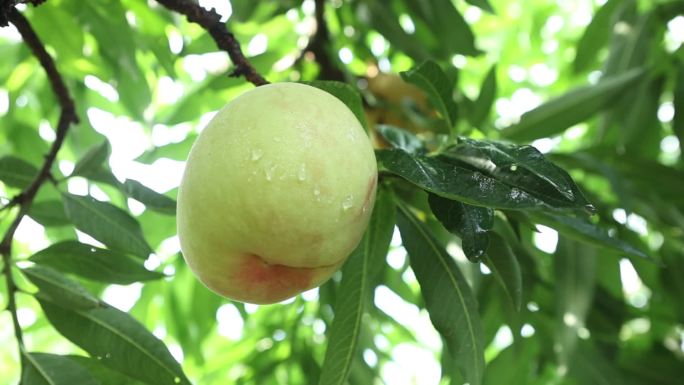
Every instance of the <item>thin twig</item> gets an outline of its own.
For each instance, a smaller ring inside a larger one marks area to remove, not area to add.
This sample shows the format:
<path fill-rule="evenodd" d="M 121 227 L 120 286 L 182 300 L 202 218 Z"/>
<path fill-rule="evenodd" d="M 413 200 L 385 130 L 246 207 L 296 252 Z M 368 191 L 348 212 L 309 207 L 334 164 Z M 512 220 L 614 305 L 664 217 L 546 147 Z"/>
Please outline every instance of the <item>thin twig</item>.
<path fill-rule="evenodd" d="M 257 86 L 268 84 L 268 81 L 261 76 L 243 54 L 239 43 L 233 34 L 227 30 L 225 23 L 220 21 L 221 17 L 215 10 L 208 10 L 193 2 L 186 0 L 156 0 L 165 7 L 186 16 L 188 20 L 198 24 L 208 31 L 216 43 L 219 48 L 227 52 L 235 67 L 231 75 L 235 77 L 243 76 L 250 82 Z"/>
<path fill-rule="evenodd" d="M 314 59 L 318 64 L 320 68 L 318 78 L 322 80 L 332 80 L 344 82 L 346 80 L 344 72 L 339 68 L 330 52 L 330 34 L 327 23 L 325 19 L 325 0 L 315 0 L 315 10 L 316 30 L 306 47 L 302 51 L 300 57 L 295 61 L 298 62 L 304 58 L 308 52 L 314 55 Z"/>
<path fill-rule="evenodd" d="M 12 199 L 11 204 L 19 207 L 19 211 L 0 242 L 0 251 L 4 264 L 3 274 L 5 275 L 8 294 L 8 309 L 12 315 L 15 336 L 19 345 L 20 357 L 24 347 L 22 331 L 18 320 L 15 294 L 17 290 L 12 273 L 11 247 L 14 235 L 23 218 L 27 213 L 41 185 L 50 178 L 50 170 L 63 143 L 70 124 L 78 122 L 74 104 L 63 80 L 57 70 L 53 60 L 46 50 L 44 45 L 23 15 L 13 7 L 7 14 L 9 21 L 17 28 L 25 43 L 29 47 L 44 69 L 60 105 L 61 111 L 56 131 L 56 136 L 39 172 L 30 184 L 18 195 Z"/>

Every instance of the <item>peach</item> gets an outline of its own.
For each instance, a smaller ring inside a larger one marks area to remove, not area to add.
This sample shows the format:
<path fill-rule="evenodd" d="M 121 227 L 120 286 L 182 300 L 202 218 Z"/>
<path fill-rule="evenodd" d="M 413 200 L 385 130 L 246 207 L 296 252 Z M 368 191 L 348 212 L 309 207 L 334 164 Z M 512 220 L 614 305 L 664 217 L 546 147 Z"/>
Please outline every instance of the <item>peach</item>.
<path fill-rule="evenodd" d="M 377 164 L 369 138 L 352 112 L 337 98 L 317 88 L 297 83 L 278 83 L 258 87 L 243 94 L 226 105 L 201 133 L 191 149 L 178 193 L 177 222 L 183 256 L 195 275 L 211 290 L 233 300 L 259 304 L 276 303 L 323 284 L 339 268 L 359 242 L 367 226 L 374 203 L 377 180 Z"/>

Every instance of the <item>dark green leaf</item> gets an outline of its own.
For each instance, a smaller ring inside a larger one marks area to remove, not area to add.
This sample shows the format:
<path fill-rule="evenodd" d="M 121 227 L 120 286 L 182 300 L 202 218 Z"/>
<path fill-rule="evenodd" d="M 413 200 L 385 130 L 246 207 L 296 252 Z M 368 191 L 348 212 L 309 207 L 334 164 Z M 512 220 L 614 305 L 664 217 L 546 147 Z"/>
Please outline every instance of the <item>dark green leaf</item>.
<path fill-rule="evenodd" d="M 446 54 L 451 55 L 459 53 L 465 55 L 475 56 L 481 53 L 475 46 L 475 37 L 470 27 L 462 15 L 454 6 L 451 0 L 433 0 L 422 5 L 420 15 L 427 26 L 438 40 L 442 50 L 446 49 Z"/>
<path fill-rule="evenodd" d="M 84 367 L 90 372 L 92 376 L 98 380 L 104 385 L 140 385 L 144 384 L 121 373 L 108 368 L 102 364 L 99 360 L 88 357 L 70 355 L 72 356 L 67 356 L 70 360 L 75 362 Z"/>
<path fill-rule="evenodd" d="M 437 158 L 410 154 L 400 149 L 380 150 L 376 154 L 377 158 L 388 171 L 405 179 L 423 189 L 443 197 L 464 202 L 472 205 L 496 208 L 529 209 L 549 208 L 543 201 L 518 188 L 510 186 L 477 171 L 451 164 Z"/>
<path fill-rule="evenodd" d="M 474 103 L 472 111 L 470 111 L 470 124 L 481 129 L 491 110 L 495 100 L 497 92 L 496 65 L 494 65 L 487 74 L 480 88 L 480 92 L 477 99 Z"/>
<path fill-rule="evenodd" d="M 446 122 L 450 130 L 455 126 L 458 110 L 457 106 L 453 99 L 453 83 L 450 82 L 441 67 L 433 61 L 426 61 L 408 71 L 399 73 L 405 81 L 413 84 L 424 90 L 427 94 L 430 101 Z"/>
<path fill-rule="evenodd" d="M 19 158 L 12 156 L 5 156 L 0 159 L 0 180 L 9 186 L 20 188 L 25 188 L 29 186 L 38 173 L 38 170 L 31 164 Z"/>
<path fill-rule="evenodd" d="M 121 188 L 126 195 L 144 204 L 147 208 L 165 214 L 172 215 L 176 215 L 176 203 L 174 200 L 147 187 L 135 180 L 128 179 L 122 184 Z"/>
<path fill-rule="evenodd" d="M 371 299 L 373 294 L 372 285 L 373 275 L 380 269 L 374 266 L 383 264 L 388 250 L 394 227 L 394 217 L 395 209 L 393 199 L 389 192 L 380 189 L 368 229 L 365 234 L 363 239 L 344 266 L 342 279 L 339 290 L 345 295 L 339 296 L 334 308 L 335 317 L 328 333 L 328 344 L 319 382 L 322 385 L 345 384 L 354 358 L 356 354 L 357 341 L 361 330 L 365 306 Z"/>
<path fill-rule="evenodd" d="M 596 250 L 575 241 L 559 236 L 556 252 L 554 256 L 554 270 L 556 285 L 556 342 L 558 346 L 555 350 L 562 365 L 568 365 L 576 348 L 578 337 L 578 330 L 583 327 L 587 315 L 592 303 L 595 284 L 596 262 Z"/>
<path fill-rule="evenodd" d="M 577 352 L 574 357 L 569 374 L 569 376 L 576 380 L 578 384 L 613 385 L 632 385 L 631 379 L 625 377 L 613 362 L 613 359 L 607 357 L 596 348 L 592 343 L 593 339 L 586 341 L 580 341 Z M 654 384 L 651 382 L 645 382 L 644 384 Z M 643 361 L 638 364 L 643 366 Z"/>
<path fill-rule="evenodd" d="M 650 149 L 654 155 L 660 150 L 661 132 L 660 122 L 658 118 L 658 112 L 660 105 L 660 99 L 665 83 L 665 76 L 648 77 L 642 80 L 639 85 L 635 87 L 636 96 L 633 102 L 629 107 L 624 116 L 624 123 L 620 124 L 618 145 L 626 147 L 632 152 L 637 153 L 648 154 Z"/>
<path fill-rule="evenodd" d="M 63 194 L 66 213 L 75 227 L 115 250 L 126 252 L 145 259 L 152 251 L 143 236 L 138 222 L 126 212 L 109 203 L 97 201 L 91 197 Z"/>
<path fill-rule="evenodd" d="M 519 123 L 504 130 L 501 134 L 506 138 L 518 141 L 528 141 L 561 133 L 566 129 L 591 117 L 598 112 L 610 106 L 636 82 L 645 74 L 643 69 L 635 69 L 627 72 L 604 79 L 595 85 L 587 86 L 573 90 L 522 115 Z"/>
<path fill-rule="evenodd" d="M 48 200 L 33 203 L 29 208 L 28 215 L 37 222 L 46 227 L 53 227 L 69 225 L 71 223 L 65 213 L 64 206 L 60 200 Z"/>
<path fill-rule="evenodd" d="M 637 249 L 628 243 L 610 236 L 606 230 L 601 228 L 584 218 L 571 216 L 563 216 L 547 212 L 536 212 L 531 214 L 534 220 L 539 223 L 553 228 L 565 235 L 574 239 L 622 253 L 636 257 L 651 258 L 642 251 Z"/>
<path fill-rule="evenodd" d="M 399 22 L 399 16 L 385 1 L 374 1 L 363 3 L 359 6 L 358 19 L 370 25 L 370 26 L 384 36 L 390 43 L 405 54 L 411 56 L 415 61 L 425 60 L 431 56 L 429 51 L 421 40 L 405 32 Z"/>
<path fill-rule="evenodd" d="M 43 353 L 30 353 L 22 352 L 25 364 L 21 384 L 24 385 L 101 385 L 100 381 L 96 380 L 86 368 L 66 357 L 58 355 Z"/>
<path fill-rule="evenodd" d="M 191 384 L 185 376 L 180 366 L 171 355 L 164 344 L 133 318 L 127 314 L 109 306 L 105 306 L 87 310 L 80 310 L 63 308 L 50 300 L 39 298 L 40 303 L 49 321 L 59 332 L 105 365 L 132 377 L 151 384 L 168 385 Z"/>
<path fill-rule="evenodd" d="M 76 176 L 87 176 L 101 169 L 103 164 L 109 157 L 111 150 L 109 142 L 106 140 L 100 144 L 93 147 L 75 164 L 74 169 L 71 175 Z"/>
<path fill-rule="evenodd" d="M 63 272 L 75 274 L 88 279 L 108 283 L 125 284 L 162 278 L 163 274 L 147 270 L 140 263 L 125 255 L 112 250 L 102 249 L 75 241 L 63 241 L 38 252 L 29 258 L 30 260 L 40 265 L 52 267 Z"/>
<path fill-rule="evenodd" d="M 673 101 L 675 112 L 672 124 L 673 131 L 678 138 L 680 144 L 680 148 L 684 148 L 684 66 L 680 65 L 677 69 L 676 80 L 674 92 L 674 99 Z"/>
<path fill-rule="evenodd" d="M 484 368 L 484 343 L 480 318 L 478 313 L 476 300 L 465 278 L 452 258 L 433 236 L 429 229 L 412 214 L 406 206 L 399 205 L 397 221 L 401 234 L 403 244 L 409 254 L 411 266 L 420 285 L 422 294 L 433 325 L 446 341 L 450 353 L 455 360 L 466 381 L 473 385 L 481 385 Z"/>
<path fill-rule="evenodd" d="M 622 0 L 608 0 L 595 14 L 591 22 L 586 28 L 577 46 L 575 58 L 573 62 L 573 69 L 576 73 L 588 70 L 596 61 L 600 50 L 608 43 L 614 20 L 614 14 L 619 5 L 621 4 Z"/>
<path fill-rule="evenodd" d="M 362 126 L 367 130 L 367 124 L 364 110 L 360 95 L 356 89 L 345 83 L 334 81 L 324 81 L 316 80 L 318 81 L 305 82 L 305 84 L 318 88 L 329 93 L 337 98 L 345 104 L 354 114 Z"/>
<path fill-rule="evenodd" d="M 522 275 L 519 264 L 511 248 L 501 236 L 494 232 L 490 232 L 490 241 L 489 248 L 484 258 L 485 263 L 502 286 L 509 297 L 514 308 L 519 311 L 522 303 Z"/>
<path fill-rule="evenodd" d="M 86 309 L 98 307 L 100 301 L 79 284 L 69 279 L 59 272 L 49 267 L 39 266 L 33 266 L 22 270 L 25 276 L 35 285 L 39 288 L 38 296 L 47 298 L 66 307 L 70 307 L 78 309 Z"/>
<path fill-rule="evenodd" d="M 467 258 L 472 261 L 476 261 L 480 259 L 487 250 L 489 243 L 488 231 L 493 227 L 493 210 L 488 208 L 473 206 L 456 201 L 444 198 L 434 194 L 429 194 L 429 204 L 431 209 L 435 216 L 447 230 L 461 237 L 462 241 L 462 249 Z"/>
<path fill-rule="evenodd" d="M 401 128 L 389 125 L 379 124 L 376 127 L 377 132 L 381 134 L 383 138 L 389 142 L 393 147 L 401 149 L 411 154 L 417 154 L 426 152 L 422 141 L 412 133 Z"/>
<path fill-rule="evenodd" d="M 483 141 L 464 138 L 460 138 L 458 145 L 450 148 L 443 155 L 468 164 L 483 173 L 490 175 L 500 181 L 523 190 L 546 202 L 551 206 L 562 207 L 573 207 L 593 211 L 588 202 L 568 173 L 545 158 L 543 154 L 532 146 L 526 145 L 522 146 L 492 141 Z"/>
<path fill-rule="evenodd" d="M 488 0 L 466 0 L 466 2 L 472 5 L 480 8 L 484 10 L 493 14 L 495 13 L 495 12 Z"/>

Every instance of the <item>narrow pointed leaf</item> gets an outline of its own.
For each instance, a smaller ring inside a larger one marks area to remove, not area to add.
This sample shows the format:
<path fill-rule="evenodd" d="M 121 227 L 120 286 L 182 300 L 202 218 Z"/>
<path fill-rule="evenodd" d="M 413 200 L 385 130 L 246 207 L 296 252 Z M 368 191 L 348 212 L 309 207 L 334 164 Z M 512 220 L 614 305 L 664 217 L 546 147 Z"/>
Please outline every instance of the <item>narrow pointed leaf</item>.
<path fill-rule="evenodd" d="M 120 284 L 124 285 L 136 282 L 159 279 L 165 276 L 160 273 L 147 270 L 141 263 L 124 254 L 111 250 L 104 249 L 81 243 L 77 241 L 63 241 L 38 252 L 29 258 L 30 260 L 42 266 L 48 266 L 66 273 L 75 274 L 87 279 L 108 283 Z"/>
<path fill-rule="evenodd" d="M 480 92 L 477 99 L 475 100 L 472 111 L 470 113 L 470 124 L 481 129 L 491 110 L 495 100 L 497 92 L 496 65 L 494 65 L 487 74 L 480 88 Z"/>
<path fill-rule="evenodd" d="M 400 74 L 405 81 L 413 84 L 424 90 L 427 94 L 429 99 L 445 121 L 450 129 L 454 127 L 457 117 L 457 106 L 453 99 L 453 86 L 440 66 L 433 61 L 426 61 L 421 64 L 411 69 Z"/>
<path fill-rule="evenodd" d="M 395 148 L 401 149 L 411 154 L 420 154 L 426 152 L 423 142 L 416 136 L 412 133 L 401 128 L 389 125 L 381 124 L 376 126 L 377 132 Z"/>
<path fill-rule="evenodd" d="M 550 208 L 545 202 L 518 188 L 510 186 L 480 172 L 452 164 L 438 158 L 411 154 L 399 149 L 377 151 L 376 156 L 386 170 L 403 178 L 425 190 L 449 199 L 461 201 L 468 204 L 496 208 L 527 209 L 535 209 Z"/>
<path fill-rule="evenodd" d="M 79 284 L 72 280 L 66 277 L 60 272 L 49 267 L 39 266 L 33 266 L 28 268 L 22 269 L 23 274 L 35 285 L 39 288 L 38 296 L 48 298 L 62 306 L 79 309 L 88 309 L 98 307 L 100 303 L 98 299 Z"/>
<path fill-rule="evenodd" d="M 335 317 L 328 334 L 329 339 L 319 382 L 322 385 L 341 385 L 345 384 L 355 357 L 358 339 L 362 326 L 362 319 L 365 307 L 372 297 L 372 277 L 379 269 L 374 265 L 383 264 L 391 239 L 394 227 L 394 203 L 390 194 L 381 189 L 379 193 L 370 223 L 362 241 L 350 257 L 343 270 L 343 275 L 339 291 L 344 294 L 338 298 L 334 308 Z"/>
<path fill-rule="evenodd" d="M 578 330 L 583 326 L 593 299 L 596 270 L 596 249 L 561 236 L 558 242 L 557 249 L 554 256 L 554 268 L 556 287 L 555 300 L 556 304 L 556 332 L 555 336 L 558 347 L 556 351 L 561 365 L 568 365 L 574 354 L 578 339 Z"/>
<path fill-rule="evenodd" d="M 68 358 L 85 368 L 91 373 L 91 375 L 104 385 L 138 385 L 149 384 L 147 383 L 143 383 L 110 368 L 102 364 L 102 362 L 94 358 L 82 356 L 70 355 Z"/>
<path fill-rule="evenodd" d="M 362 101 L 358 91 L 348 84 L 336 81 L 326 81 L 316 80 L 318 81 L 305 82 L 305 84 L 318 88 L 331 94 L 344 103 L 354 114 L 363 127 L 367 130 L 367 123 Z"/>
<path fill-rule="evenodd" d="M 585 218 L 570 216 L 563 216 L 546 212 L 536 212 L 531 214 L 533 219 L 539 223 L 553 228 L 557 230 L 568 237 L 594 245 L 612 250 L 617 252 L 624 253 L 630 256 L 651 259 L 647 254 L 626 242 L 610 236 L 606 230 L 597 226 Z"/>
<path fill-rule="evenodd" d="M 462 241 L 462 249 L 467 258 L 472 261 L 478 261 L 485 253 L 489 245 L 489 240 L 488 231 L 493 227 L 493 210 L 489 208 L 480 207 L 468 205 L 460 202 L 444 198 L 431 193 L 428 198 L 430 207 L 435 216 L 447 230 L 461 237 Z"/>
<path fill-rule="evenodd" d="M 484 261 L 495 277 L 503 287 L 513 306 L 518 312 L 521 308 L 522 300 L 522 275 L 520 266 L 511 248 L 501 236 L 494 232 L 490 232 L 490 243 L 486 254 L 484 257 Z"/>
<path fill-rule="evenodd" d="M 11 187 L 25 188 L 31 183 L 38 173 L 38 169 L 28 162 L 22 159 L 12 156 L 6 156 L 1 158 L 0 159 L 0 181 Z"/>
<path fill-rule="evenodd" d="M 66 357 L 58 355 L 43 353 L 30 353 L 22 352 L 25 364 L 21 385 L 100 385 L 102 383 L 94 378 L 88 370 L 82 366 Z"/>
<path fill-rule="evenodd" d="M 601 80 L 599 83 L 579 88 L 569 92 L 538 107 L 522 115 L 519 123 L 502 131 L 502 137 L 518 141 L 529 141 L 544 137 L 549 137 L 560 133 L 568 128 L 589 118 L 598 112 L 608 107 L 612 104 L 636 82 L 645 74 L 644 70 L 639 68 Z"/>
<path fill-rule="evenodd" d="M 37 222 L 46 227 L 52 227 L 63 226 L 71 224 L 70 220 L 66 216 L 63 203 L 58 200 L 47 200 L 33 203 L 29 208 L 28 215 Z"/>
<path fill-rule="evenodd" d="M 185 385 L 190 384 L 179 365 L 171 355 L 164 344 L 128 314 L 106 305 L 101 307 L 86 310 L 70 309 L 62 307 L 47 299 L 39 298 L 39 302 L 51 324 L 63 335 L 108 367 L 121 372 L 131 377 L 151 384 L 166 385 Z"/>
<path fill-rule="evenodd" d="M 134 180 L 128 179 L 120 186 L 123 192 L 130 197 L 140 202 L 150 209 L 163 214 L 171 215 L 175 215 L 176 211 L 176 202 L 168 196 L 159 193 Z"/>
<path fill-rule="evenodd" d="M 458 144 L 450 148 L 444 155 L 461 161 L 494 178 L 511 186 L 517 187 L 545 201 L 551 206 L 574 206 L 579 209 L 589 208 L 590 205 L 579 188 L 567 172 L 550 161 L 539 151 L 535 147 L 527 145 L 517 145 L 500 142 L 460 138 Z"/>
<path fill-rule="evenodd" d="M 66 213 L 76 228 L 82 231 L 115 250 L 133 254 L 138 257 L 145 258 L 153 251 L 144 238 L 139 223 L 126 212 L 109 203 L 95 200 L 91 197 L 63 194 Z"/>
<path fill-rule="evenodd" d="M 489 0 L 466 0 L 466 2 L 481 9 L 491 13 L 493 14 L 495 13 L 493 8 L 489 2 Z"/>
<path fill-rule="evenodd" d="M 672 124 L 673 131 L 679 140 L 680 148 L 684 148 L 684 69 L 681 65 L 677 70 L 677 73 L 673 101 L 675 112 Z"/>
<path fill-rule="evenodd" d="M 99 170 L 103 167 L 103 163 L 107 160 L 111 152 L 111 148 L 107 139 L 100 144 L 92 148 L 75 164 L 73 172 L 70 174 L 73 176 L 87 176 Z"/>
<path fill-rule="evenodd" d="M 411 266 L 421 287 L 421 292 L 432 322 L 436 329 L 444 338 L 449 351 L 467 382 L 473 385 L 481 385 L 484 368 L 484 338 L 476 300 L 467 282 L 455 262 L 424 224 L 413 215 L 406 206 L 399 205 L 397 221 L 401 234 L 403 244 L 409 254 Z"/>
<path fill-rule="evenodd" d="M 622 2 L 621 0 L 609 0 L 596 12 L 591 22 L 586 28 L 577 46 L 576 54 L 573 63 L 573 70 L 577 73 L 588 70 L 596 62 L 599 52 L 608 43 L 610 35 L 613 29 L 612 24 L 615 11 Z"/>
<path fill-rule="evenodd" d="M 475 37 L 469 25 L 463 16 L 455 6 L 451 0 L 433 0 L 429 2 L 430 6 L 423 8 L 432 11 L 427 14 L 423 14 L 424 20 L 433 33 L 438 39 L 443 38 L 440 42 L 440 46 L 447 49 L 447 53 L 452 55 L 457 53 L 465 55 L 475 56 L 481 54 L 481 51 L 476 48 L 475 41 Z"/>

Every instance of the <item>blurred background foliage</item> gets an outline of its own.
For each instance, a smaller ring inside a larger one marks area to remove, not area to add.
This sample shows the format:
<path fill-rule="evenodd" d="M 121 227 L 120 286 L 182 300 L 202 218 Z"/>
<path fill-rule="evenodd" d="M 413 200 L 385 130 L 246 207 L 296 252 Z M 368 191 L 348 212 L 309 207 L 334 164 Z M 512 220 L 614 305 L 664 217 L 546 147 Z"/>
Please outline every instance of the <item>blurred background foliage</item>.
<path fill-rule="evenodd" d="M 454 257 L 477 297 L 485 345 L 485 384 L 676 384 L 684 377 L 684 171 L 681 153 L 684 127 L 684 1 L 638 0 L 437 0 L 431 1 L 371 0 L 198 1 L 204 7 L 216 7 L 255 68 L 271 82 L 328 79 L 346 81 L 361 90 L 367 120 L 377 148 L 389 145 L 375 127 L 383 123 L 405 128 L 433 146 L 451 129 L 423 91 L 402 81 L 399 74 L 430 58 L 440 64 L 454 89 L 456 133 L 478 139 L 498 139 L 531 144 L 569 172 L 598 212 L 590 221 L 649 255 L 651 261 L 576 240 L 596 240 L 569 230 L 557 221 L 513 211 L 497 211 L 490 248 L 516 255 L 522 277 L 519 312 L 487 262 L 470 263 L 463 255 L 461 241 L 429 216 L 427 224 Z M 40 6 L 21 8 L 51 53 L 75 100 L 81 123 L 72 127 L 52 173 L 58 184 L 45 184 L 16 235 L 12 256 L 20 262 L 54 243 L 69 239 L 94 240 L 73 227 L 79 215 L 66 215 L 60 191 L 91 196 L 131 212 L 154 253 L 144 266 L 169 277 L 145 276 L 110 284 L 97 279 L 78 279 L 89 291 L 131 315 L 162 340 L 194 384 L 301 384 L 318 382 L 336 300 L 341 296 L 339 275 L 320 288 L 280 305 L 258 306 L 229 302 L 209 292 L 191 274 L 180 258 L 172 204 L 185 158 L 197 134 L 220 106 L 253 86 L 241 78 L 227 77 L 233 66 L 203 29 L 150 0 L 48 1 Z M 395 229 L 387 259 L 373 286 L 373 301 L 366 309 L 348 380 L 349 384 L 460 384 L 464 382 L 431 323 L 399 234 Z M 54 125 L 60 112 L 45 75 L 12 26 L 0 30 L 0 172 L 3 176 L 0 192 L 3 205 L 27 183 L 23 176 L 39 168 L 54 136 Z M 18 293 L 19 316 L 29 350 L 59 354 L 84 354 L 51 327 L 32 295 Z M 9 312 L 0 312 L 0 384 L 15 384 L 20 372 Z M 316 6 L 324 3 L 328 37 L 316 42 Z M 398 185 L 395 192 L 413 203 L 425 198 Z M 0 233 L 4 233 L 13 217 L 11 209 L 0 212 Z M 21 290 L 35 292 L 31 283 L 17 274 Z M 7 305 L 6 291 L 0 291 L 0 308 Z"/>

